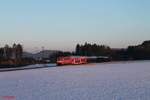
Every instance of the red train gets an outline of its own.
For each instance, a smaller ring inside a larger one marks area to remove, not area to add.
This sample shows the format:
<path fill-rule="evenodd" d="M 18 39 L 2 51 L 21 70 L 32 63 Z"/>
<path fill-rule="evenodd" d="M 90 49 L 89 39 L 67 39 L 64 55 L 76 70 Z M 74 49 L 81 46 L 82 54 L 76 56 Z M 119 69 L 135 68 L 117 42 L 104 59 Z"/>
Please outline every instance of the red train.
<path fill-rule="evenodd" d="M 68 56 L 66 57 L 58 57 L 57 60 L 57 65 L 72 65 L 85 64 L 87 63 L 87 57 L 81 56 Z"/>

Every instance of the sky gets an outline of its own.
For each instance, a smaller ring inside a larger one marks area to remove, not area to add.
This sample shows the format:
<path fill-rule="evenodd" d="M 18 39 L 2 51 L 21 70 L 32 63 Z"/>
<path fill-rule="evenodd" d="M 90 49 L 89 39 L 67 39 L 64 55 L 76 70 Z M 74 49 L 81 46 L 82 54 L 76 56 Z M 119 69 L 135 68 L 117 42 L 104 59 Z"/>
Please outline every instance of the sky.
<path fill-rule="evenodd" d="M 134 45 L 139 44 L 145 40 L 150 40 L 150 0 L 1 0 L 0 3 L 0 46 L 4 46 L 6 44 L 12 45 L 14 43 L 21 43 L 26 51 L 35 52 L 42 49 L 40 48 L 43 47 L 46 49 L 56 50 L 73 51 L 77 42 L 82 44 L 86 42 L 92 43 L 103 44 L 108 45 L 113 48 L 124 48 L 130 45 Z"/>

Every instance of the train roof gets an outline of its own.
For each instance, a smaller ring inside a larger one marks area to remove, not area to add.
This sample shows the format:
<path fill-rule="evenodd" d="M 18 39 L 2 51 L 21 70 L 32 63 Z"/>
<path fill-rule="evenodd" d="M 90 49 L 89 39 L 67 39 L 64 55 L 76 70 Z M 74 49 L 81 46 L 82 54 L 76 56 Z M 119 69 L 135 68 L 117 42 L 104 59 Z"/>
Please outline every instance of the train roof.
<path fill-rule="evenodd" d="M 106 59 L 110 57 L 107 56 L 61 56 L 64 57 L 70 57 L 75 58 L 79 58 L 83 57 L 91 59 L 103 58 Z"/>

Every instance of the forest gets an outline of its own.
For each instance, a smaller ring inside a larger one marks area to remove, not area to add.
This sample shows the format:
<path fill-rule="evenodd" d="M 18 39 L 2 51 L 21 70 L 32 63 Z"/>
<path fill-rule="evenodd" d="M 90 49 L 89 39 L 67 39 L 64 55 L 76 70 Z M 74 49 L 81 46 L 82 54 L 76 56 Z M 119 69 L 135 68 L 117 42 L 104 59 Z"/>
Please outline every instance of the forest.
<path fill-rule="evenodd" d="M 111 60 L 150 60 L 150 40 L 146 41 L 145 41 L 141 44 L 133 46 L 135 45 L 128 46 L 127 48 L 118 48 L 114 49 L 109 47 L 109 46 L 104 45 L 92 44 L 88 43 L 82 44 L 77 44 L 76 47 L 75 53 L 76 55 L 85 56 L 107 56 L 111 58 Z"/>

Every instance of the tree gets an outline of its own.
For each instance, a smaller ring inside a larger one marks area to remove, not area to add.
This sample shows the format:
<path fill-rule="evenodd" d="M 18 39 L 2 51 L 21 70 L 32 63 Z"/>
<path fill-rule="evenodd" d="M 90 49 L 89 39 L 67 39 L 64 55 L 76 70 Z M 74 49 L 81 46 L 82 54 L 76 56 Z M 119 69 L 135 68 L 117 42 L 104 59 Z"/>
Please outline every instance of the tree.
<path fill-rule="evenodd" d="M 23 54 L 23 49 L 22 45 L 19 44 L 15 45 L 17 44 L 13 44 L 13 46 L 12 51 L 13 49 L 12 54 L 12 58 L 15 59 L 21 59 Z"/>
<path fill-rule="evenodd" d="M 10 59 L 12 55 L 12 48 L 11 48 L 7 45 L 5 45 L 4 50 L 4 58 L 6 59 Z"/>
<path fill-rule="evenodd" d="M 23 48 L 21 44 L 18 44 L 17 47 L 17 59 L 21 59 L 23 54 Z"/>
<path fill-rule="evenodd" d="M 79 55 L 80 55 L 80 45 L 78 43 L 76 46 L 76 54 Z"/>
<path fill-rule="evenodd" d="M 109 54 L 110 54 L 111 50 L 110 47 L 103 45 L 91 44 L 86 42 L 84 45 L 77 44 L 76 49 L 76 53 L 77 55 L 88 56 L 105 56 Z"/>
<path fill-rule="evenodd" d="M 4 49 L 2 48 L 0 48 L 0 60 L 3 59 L 4 55 Z"/>

